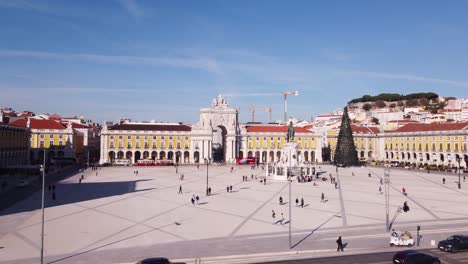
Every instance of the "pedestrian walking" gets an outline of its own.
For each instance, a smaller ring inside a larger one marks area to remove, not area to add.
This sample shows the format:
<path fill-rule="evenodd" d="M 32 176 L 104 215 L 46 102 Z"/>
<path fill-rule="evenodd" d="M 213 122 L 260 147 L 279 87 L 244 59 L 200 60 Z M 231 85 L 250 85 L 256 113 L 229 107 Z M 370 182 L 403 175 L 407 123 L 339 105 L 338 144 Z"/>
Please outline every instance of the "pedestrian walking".
<path fill-rule="evenodd" d="M 82 180 L 82 178 L 79 179 L 79 184 L 81 184 Z"/>
<path fill-rule="evenodd" d="M 407 206 L 407 201 L 405 201 L 403 205 L 403 210 L 404 212 L 408 212 L 410 209 L 408 205 Z"/>
<path fill-rule="evenodd" d="M 199 203 L 199 196 L 197 195 L 195 199 L 196 201 L 197 206 Z"/>
<path fill-rule="evenodd" d="M 336 182 L 333 184 L 335 185 L 335 189 L 337 189 L 337 187 L 338 187 Z"/>
<path fill-rule="evenodd" d="M 383 185 L 383 181 L 381 177 L 380 182 L 380 184 Z"/>
<path fill-rule="evenodd" d="M 379 186 L 379 193 L 382 194 L 382 188 L 383 187 Z"/>
<path fill-rule="evenodd" d="M 208 195 L 211 195 L 211 187 L 209 187 L 208 190 Z"/>
<path fill-rule="evenodd" d="M 178 194 L 182 194 L 182 186 L 180 184 L 179 189 L 179 190 Z"/>
<path fill-rule="evenodd" d="M 192 205 L 194 205 L 195 201 L 195 200 L 192 196 L 191 201 Z"/>
<path fill-rule="evenodd" d="M 251 179 L 252 181 L 254 177 L 252 173 L 251 175 Z"/>
<path fill-rule="evenodd" d="M 301 198 L 301 208 L 305 207 L 304 206 L 304 200 L 305 199 Z"/>
<path fill-rule="evenodd" d="M 443 183 L 444 185 L 445 183 L 445 178 L 442 179 Z"/>
<path fill-rule="evenodd" d="M 230 192 L 232 192 L 232 185 L 229 186 Z"/>
<path fill-rule="evenodd" d="M 266 177 L 263 182 L 264 182 L 264 185 L 266 185 Z"/>
<path fill-rule="evenodd" d="M 407 195 L 406 190 L 403 186 L 402 191 L 404 195 Z"/>
<path fill-rule="evenodd" d="M 343 245 L 341 236 L 340 235 L 336 242 L 337 244 L 337 251 L 344 251 L 343 249 Z"/>
<path fill-rule="evenodd" d="M 98 176 L 98 172 L 96 172 L 96 176 Z"/>
<path fill-rule="evenodd" d="M 229 184 L 226 189 L 227 191 L 228 193 L 229 191 Z"/>
<path fill-rule="evenodd" d="M 371 173 L 368 173 L 368 177 L 371 177 Z"/>
<path fill-rule="evenodd" d="M 281 195 L 279 198 L 279 205 L 282 205 L 283 203 L 283 199 Z"/>
<path fill-rule="evenodd" d="M 321 195 L 321 203 L 323 203 L 325 199 L 325 196 L 323 192 Z"/>
<path fill-rule="evenodd" d="M 296 203 L 296 207 L 297 207 L 299 203 L 299 199 L 297 197 L 295 201 Z"/>
<path fill-rule="evenodd" d="M 355 174 L 356 173 L 352 172 L 352 176 L 355 176 Z"/>
<path fill-rule="evenodd" d="M 275 223 L 275 220 L 276 214 L 274 210 L 272 210 L 272 215 L 273 223 Z"/>
<path fill-rule="evenodd" d="M 281 214 L 281 224 L 283 224 L 284 220 L 284 216 L 282 212 Z"/>

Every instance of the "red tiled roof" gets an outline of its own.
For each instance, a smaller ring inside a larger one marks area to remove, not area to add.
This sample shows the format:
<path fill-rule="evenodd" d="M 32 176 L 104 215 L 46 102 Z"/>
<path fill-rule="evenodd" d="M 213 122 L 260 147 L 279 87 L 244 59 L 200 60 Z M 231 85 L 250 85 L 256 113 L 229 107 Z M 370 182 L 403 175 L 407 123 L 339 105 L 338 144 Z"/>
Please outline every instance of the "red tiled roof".
<path fill-rule="evenodd" d="M 48 120 L 30 119 L 30 124 L 32 129 L 65 129 L 65 127 L 59 123 L 53 120 Z M 10 125 L 20 127 L 27 127 L 27 119 L 20 119 L 14 121 L 10 123 Z"/>
<path fill-rule="evenodd" d="M 462 122 L 460 123 L 442 123 L 420 124 L 408 124 L 401 127 L 395 130 L 389 131 L 386 132 L 395 133 L 405 132 L 434 131 L 439 131 L 458 130 L 467 129 L 468 127 L 468 122 Z"/>
<path fill-rule="evenodd" d="M 72 128 L 89 128 L 89 127 L 84 125 L 72 122 L 71 121 Z M 62 125 L 67 126 L 67 123 L 62 123 Z"/>
<path fill-rule="evenodd" d="M 376 127 L 365 127 L 353 125 L 351 125 L 352 132 L 355 133 L 373 134 L 381 133 L 380 132 L 380 130 Z"/>
<path fill-rule="evenodd" d="M 135 130 L 135 131 L 139 130 L 160 131 L 191 131 L 191 127 L 186 125 L 176 125 L 154 124 L 117 124 L 112 126 L 111 126 L 107 129 L 112 130 Z"/>
<path fill-rule="evenodd" d="M 247 132 L 260 132 L 279 133 L 287 133 L 288 131 L 288 126 L 246 126 Z M 295 134 L 296 133 L 312 133 L 311 131 L 305 128 L 301 127 L 294 127 Z"/>
<path fill-rule="evenodd" d="M 57 114 L 52 114 L 54 115 L 50 116 L 50 119 L 59 120 L 63 118 L 61 116 Z"/>

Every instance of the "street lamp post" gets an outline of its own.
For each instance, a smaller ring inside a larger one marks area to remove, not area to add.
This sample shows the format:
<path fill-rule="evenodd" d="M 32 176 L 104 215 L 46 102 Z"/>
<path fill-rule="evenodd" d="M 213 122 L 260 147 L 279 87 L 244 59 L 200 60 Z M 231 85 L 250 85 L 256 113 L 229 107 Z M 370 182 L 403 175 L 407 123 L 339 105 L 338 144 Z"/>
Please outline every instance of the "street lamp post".
<path fill-rule="evenodd" d="M 299 92 L 298 91 L 290 92 L 292 91 L 287 91 L 282 93 L 284 97 L 284 122 L 287 122 L 287 99 L 288 95 L 292 95 L 297 96 L 299 95 Z"/>
<path fill-rule="evenodd" d="M 389 209 L 390 211 L 389 204 L 389 197 L 390 175 L 390 169 L 388 168 L 384 168 L 384 173 L 385 191 L 385 199 L 386 217 L 386 230 L 388 231 L 390 227 L 389 218 Z"/>
<path fill-rule="evenodd" d="M 204 161 L 205 159 L 206 167 L 206 194 L 208 197 L 209 193 L 208 191 L 209 187 L 208 179 L 209 171 L 208 173 L 209 164 L 209 160 L 205 158 Z"/>
<path fill-rule="evenodd" d="M 291 250 L 292 246 L 292 239 L 291 235 L 292 223 L 292 213 L 291 215 L 292 209 L 292 198 L 291 189 L 292 177 L 291 160 L 292 156 L 291 153 L 291 149 L 288 157 L 289 161 L 289 172 L 287 171 L 286 173 L 288 174 L 289 173 L 288 179 L 289 183 L 289 247 Z"/>
<path fill-rule="evenodd" d="M 41 262 L 39 263 L 43 264 L 44 258 L 44 217 L 45 211 L 44 213 L 45 203 L 45 178 L 45 159 L 46 157 L 45 150 L 44 148 L 43 164 L 41 165 L 42 177 L 42 206 L 41 204 L 42 210 L 41 230 L 41 252 L 40 257 L 41 255 Z"/>
<path fill-rule="evenodd" d="M 460 156 L 457 156 L 458 168 L 458 174 L 459 178 L 458 185 L 458 189 L 461 189 L 461 177 L 460 164 L 461 160 Z"/>

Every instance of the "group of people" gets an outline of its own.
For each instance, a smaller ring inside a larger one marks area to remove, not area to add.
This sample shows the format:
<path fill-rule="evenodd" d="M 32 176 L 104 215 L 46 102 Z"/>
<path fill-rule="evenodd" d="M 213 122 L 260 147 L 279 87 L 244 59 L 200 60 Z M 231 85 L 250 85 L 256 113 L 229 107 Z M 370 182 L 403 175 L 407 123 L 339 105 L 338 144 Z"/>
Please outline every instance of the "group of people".
<path fill-rule="evenodd" d="M 232 192 L 232 185 L 228 185 L 226 188 L 227 192 Z"/>
<path fill-rule="evenodd" d="M 48 187 L 49 195 L 51 192 L 52 200 L 56 200 L 56 194 L 55 190 L 56 188 L 55 184 L 49 184 Z"/>
<path fill-rule="evenodd" d="M 133 172 L 135 176 L 138 176 L 138 170 L 136 170 Z"/>
<path fill-rule="evenodd" d="M 300 201 L 300 205 L 299 204 L 299 200 L 297 197 L 295 201 L 296 203 L 296 207 L 299 206 L 300 206 L 302 208 L 304 207 L 304 200 L 302 197 Z"/>
<path fill-rule="evenodd" d="M 191 201 L 192 205 L 196 205 L 194 204 L 198 205 L 199 203 L 199 199 L 200 199 L 198 195 L 197 196 L 193 195 L 191 199 Z"/>

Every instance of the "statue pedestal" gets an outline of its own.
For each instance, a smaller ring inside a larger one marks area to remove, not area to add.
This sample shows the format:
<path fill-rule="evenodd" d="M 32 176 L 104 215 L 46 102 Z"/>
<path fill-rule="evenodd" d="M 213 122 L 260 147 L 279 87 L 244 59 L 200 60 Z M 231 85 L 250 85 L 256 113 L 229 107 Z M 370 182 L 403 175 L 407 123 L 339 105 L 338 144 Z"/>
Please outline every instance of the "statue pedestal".
<path fill-rule="evenodd" d="M 299 145 L 294 142 L 289 142 L 285 143 L 283 148 L 281 151 L 281 156 L 280 160 L 276 163 L 272 165 L 268 165 L 266 172 L 266 177 L 270 179 L 277 180 L 287 181 L 288 177 L 288 171 L 295 177 L 294 168 L 299 168 L 300 162 L 298 159 L 298 151 Z"/>

